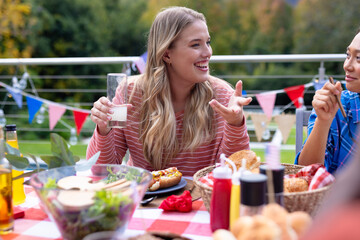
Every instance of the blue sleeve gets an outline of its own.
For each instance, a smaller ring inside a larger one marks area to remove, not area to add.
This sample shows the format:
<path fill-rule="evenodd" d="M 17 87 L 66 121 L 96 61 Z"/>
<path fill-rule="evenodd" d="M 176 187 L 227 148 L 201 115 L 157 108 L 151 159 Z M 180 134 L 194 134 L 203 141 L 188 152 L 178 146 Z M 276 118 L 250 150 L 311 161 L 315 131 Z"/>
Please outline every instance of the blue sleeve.
<path fill-rule="evenodd" d="M 336 137 L 339 133 L 338 127 L 339 117 L 340 111 L 338 111 L 330 127 L 325 151 L 325 155 L 324 164 L 327 170 L 329 171 L 329 170 L 334 168 L 335 170 L 337 167 L 338 163 L 334 161 L 336 153 L 335 152 L 336 147 L 339 143 L 338 142 L 338 138 Z M 317 117 L 317 116 L 314 110 L 313 110 L 309 118 L 308 127 L 308 136 L 310 135 L 313 129 L 315 121 Z M 298 159 L 301 153 L 302 149 L 296 156 L 295 159 L 294 164 L 298 164 Z M 308 138 L 309 137 L 307 137 L 303 144 L 302 148 L 306 142 Z"/>

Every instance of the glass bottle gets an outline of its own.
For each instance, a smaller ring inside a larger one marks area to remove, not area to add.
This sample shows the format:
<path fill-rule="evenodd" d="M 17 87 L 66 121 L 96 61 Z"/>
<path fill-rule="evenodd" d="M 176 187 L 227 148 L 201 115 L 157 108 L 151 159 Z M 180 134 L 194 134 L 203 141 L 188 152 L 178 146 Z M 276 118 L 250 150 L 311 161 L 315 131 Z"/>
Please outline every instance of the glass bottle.
<path fill-rule="evenodd" d="M 11 171 L 12 169 L 11 164 L 5 159 L 4 138 L 3 129 L 0 125 L 0 235 L 9 233 L 13 231 L 14 226 L 14 222 L 12 202 L 12 175 Z"/>
<path fill-rule="evenodd" d="M 19 178 L 21 179 L 13 180 L 13 201 L 14 205 L 18 205 L 24 203 L 26 198 L 23 184 L 24 182 L 24 178 Z M 12 147 L 19 150 L 18 139 L 17 137 L 16 124 L 5 125 L 6 135 L 6 143 L 10 145 Z M 23 171 L 13 170 L 12 171 L 12 177 L 14 178 L 24 173 Z"/>
<path fill-rule="evenodd" d="M 251 216 L 256 215 L 261 213 L 266 202 L 265 194 L 266 188 L 267 177 L 262 174 L 252 174 L 248 175 L 244 175 L 240 178 L 241 190 L 241 197 L 240 216 Z"/>

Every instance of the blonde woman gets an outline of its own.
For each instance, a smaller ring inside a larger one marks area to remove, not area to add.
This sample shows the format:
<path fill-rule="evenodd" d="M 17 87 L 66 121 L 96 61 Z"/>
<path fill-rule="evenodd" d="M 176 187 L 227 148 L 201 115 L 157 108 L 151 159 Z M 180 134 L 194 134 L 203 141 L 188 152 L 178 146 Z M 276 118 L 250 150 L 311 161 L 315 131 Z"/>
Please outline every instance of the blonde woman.
<path fill-rule="evenodd" d="M 210 37 L 204 15 L 195 11 L 184 7 L 172 7 L 164 10 L 159 13 L 153 23 L 148 38 L 148 54 L 145 74 L 129 78 L 128 90 L 129 102 L 132 106 L 128 110 L 127 128 L 121 129 L 112 129 L 105 127 L 109 117 L 111 103 L 106 97 L 102 97 L 94 103 L 91 113 L 91 119 L 97 125 L 87 150 L 87 159 L 99 151 L 102 151 L 97 163 L 105 163 L 120 164 L 127 150 L 131 153 L 127 164 L 147 169 L 151 171 L 172 167 L 176 167 L 186 176 L 191 176 L 200 169 L 215 164 L 223 152 L 226 156 L 243 149 L 249 149 L 249 139 L 243 113 L 243 106 L 251 103 L 251 98 L 245 98 L 241 97 L 242 87 L 242 81 L 237 82 L 235 91 L 224 81 L 209 75 L 209 60 L 212 54 L 210 43 Z"/>

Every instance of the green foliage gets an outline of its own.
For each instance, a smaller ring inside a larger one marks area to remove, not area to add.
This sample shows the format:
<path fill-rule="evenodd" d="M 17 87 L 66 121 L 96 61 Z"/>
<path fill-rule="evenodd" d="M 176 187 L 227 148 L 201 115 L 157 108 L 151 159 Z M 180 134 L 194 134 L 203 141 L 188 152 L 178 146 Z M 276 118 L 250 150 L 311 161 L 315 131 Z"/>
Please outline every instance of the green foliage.
<path fill-rule="evenodd" d="M 52 133 L 50 141 L 51 143 L 51 150 L 53 155 L 43 156 L 39 156 L 47 165 L 48 169 L 64 166 L 71 166 L 75 165 L 77 161 L 79 161 L 79 157 L 73 155 L 68 146 L 67 142 L 58 134 Z M 7 144 L 7 148 L 6 157 L 9 162 L 15 167 L 19 169 L 26 169 L 29 164 L 29 160 L 25 157 L 21 157 L 19 151 L 15 151 L 12 147 Z M 29 172 L 24 175 L 21 175 L 16 178 L 19 178 L 30 175 L 34 172 L 40 171 L 37 168 L 36 170 Z M 36 156 L 30 155 L 34 160 L 37 165 Z"/>
<path fill-rule="evenodd" d="M 301 0 L 299 3 L 294 12 L 294 35 L 295 45 L 293 51 L 295 53 L 345 53 L 347 45 L 353 38 L 359 25 L 358 17 L 357 17 L 360 6 L 360 1 L 345 0 L 341 1 L 333 0 Z"/>
<path fill-rule="evenodd" d="M 30 5 L 24 1 L 18 0 L 14 0 L 10 1 L 0 1 L 0 58 L 16 58 L 27 57 L 31 56 L 31 47 L 28 43 L 27 39 L 30 33 L 27 30 L 30 25 L 29 17 L 30 13 Z M 12 73 L 5 68 L 4 67 L 4 72 Z M 1 67 L 0 71 L 3 69 Z"/>

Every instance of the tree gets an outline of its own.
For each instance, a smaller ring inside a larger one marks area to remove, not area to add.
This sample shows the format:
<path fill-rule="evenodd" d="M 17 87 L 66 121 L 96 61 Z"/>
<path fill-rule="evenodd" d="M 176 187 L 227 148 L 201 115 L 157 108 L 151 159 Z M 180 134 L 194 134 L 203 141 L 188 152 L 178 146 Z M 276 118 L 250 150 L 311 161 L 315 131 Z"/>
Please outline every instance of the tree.
<path fill-rule="evenodd" d="M 358 1 L 345 0 L 341 1 L 331 0 L 302 0 L 299 3 L 294 12 L 294 44 L 293 53 L 309 54 L 334 53 L 345 53 L 346 48 L 353 38 L 358 27 L 359 27 L 358 14 L 358 10 L 360 7 L 360 2 Z M 327 63 L 326 67 L 328 74 L 343 74 L 342 65 L 337 63 Z M 307 64 L 302 64 L 302 69 L 305 71 L 317 71 L 318 65 L 309 63 Z"/>
<path fill-rule="evenodd" d="M 350 42 L 354 36 L 356 31 L 359 26 L 358 15 L 358 10 L 360 7 L 360 1 L 345 0 L 341 1 L 333 0 L 301 0 L 295 10 L 294 33 L 294 42 L 295 44 L 293 52 L 296 53 L 343 53 L 346 51 L 346 47 Z"/>
<path fill-rule="evenodd" d="M 143 53 L 145 44 L 145 34 L 146 30 L 140 21 L 141 12 L 146 8 L 146 0 L 140 0 L 135 1 L 125 0 L 109 0 L 105 1 L 99 0 L 65 0 L 59 1 L 33 0 L 33 11 L 36 22 L 32 29 L 31 42 L 34 50 L 33 57 L 93 57 L 116 56 L 135 56 Z M 94 79 L 86 87 L 93 89 L 106 88 L 106 84 L 105 77 L 107 72 L 122 72 L 122 66 L 112 65 L 84 65 L 76 66 L 55 66 L 47 67 L 39 66 L 32 68 L 40 75 L 100 75 L 105 76 L 101 79 Z M 55 99 L 54 96 L 48 96 L 44 95 L 45 98 L 50 97 L 55 100 L 61 100 L 65 98 L 70 102 L 87 101 L 93 101 L 94 97 L 87 94 L 78 94 L 73 98 L 68 98 L 69 94 L 63 93 L 57 95 Z M 48 79 L 37 82 L 41 87 L 48 88 L 55 88 L 64 89 L 71 85 L 63 81 L 55 81 L 51 79 Z M 71 88 L 84 88 L 84 81 L 72 81 Z M 76 80 L 76 77 L 70 80 Z"/>
<path fill-rule="evenodd" d="M 30 33 L 28 28 L 30 22 L 29 17 L 31 10 L 30 5 L 19 0 L 0 0 L 0 58 L 25 58 L 31 56 L 31 48 L 29 44 L 28 46 L 27 38 Z M 9 68 L 0 69 L 1 73 L 13 73 L 13 69 Z"/>

